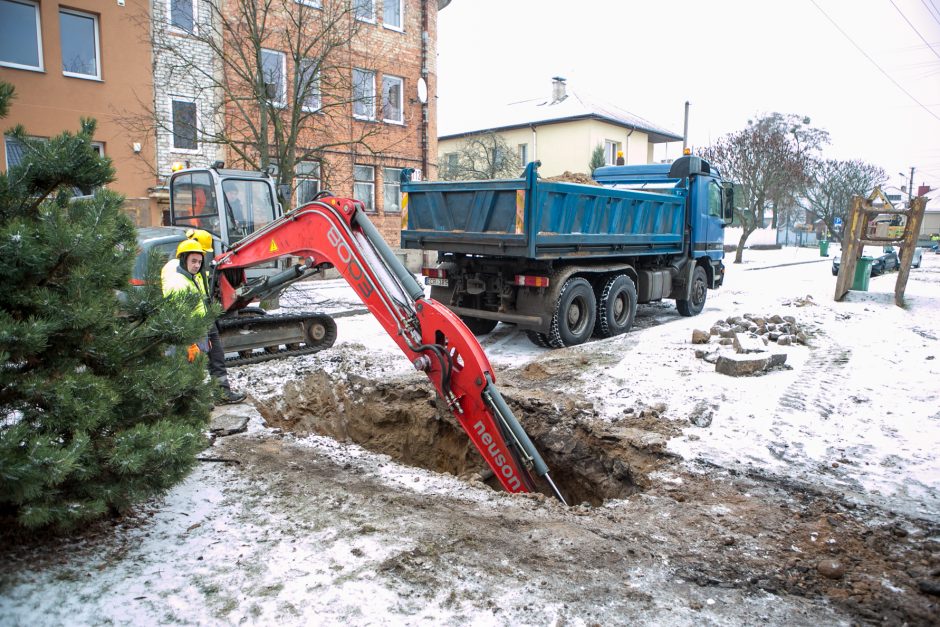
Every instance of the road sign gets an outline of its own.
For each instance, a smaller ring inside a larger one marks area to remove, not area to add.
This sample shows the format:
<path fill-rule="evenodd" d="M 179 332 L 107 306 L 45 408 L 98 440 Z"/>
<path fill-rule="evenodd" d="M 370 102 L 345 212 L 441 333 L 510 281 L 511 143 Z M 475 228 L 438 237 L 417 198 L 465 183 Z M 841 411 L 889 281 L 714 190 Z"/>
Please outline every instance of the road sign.
<path fill-rule="evenodd" d="M 842 218 L 838 217 L 835 217 L 833 221 L 833 225 L 835 229 L 839 229 L 842 225 Z"/>

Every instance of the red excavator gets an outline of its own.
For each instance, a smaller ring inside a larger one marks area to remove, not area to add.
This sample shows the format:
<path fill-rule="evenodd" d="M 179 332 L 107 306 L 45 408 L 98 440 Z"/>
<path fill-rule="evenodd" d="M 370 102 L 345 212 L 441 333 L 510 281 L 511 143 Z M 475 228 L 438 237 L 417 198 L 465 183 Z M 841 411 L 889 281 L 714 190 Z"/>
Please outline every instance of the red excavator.
<path fill-rule="evenodd" d="M 188 216 L 173 206 L 171 221 L 178 225 L 205 228 L 218 235 L 221 229 L 245 235 L 212 260 L 212 292 L 227 313 L 245 310 L 262 295 L 274 293 L 280 288 L 331 266 L 338 271 L 418 370 L 424 371 L 505 490 L 512 493 L 538 490 L 530 469 L 544 481 L 551 494 L 565 502 L 550 476 L 547 466 L 496 387 L 493 370 L 477 339 L 456 314 L 427 296 L 412 274 L 403 266 L 366 215 L 361 201 L 335 197 L 324 191 L 309 203 L 276 219 L 266 219 L 262 225 L 244 223 L 252 215 L 241 199 L 227 195 L 223 185 L 209 185 L 202 189 L 201 207 Z M 186 194 L 195 199 L 192 173 L 202 177 L 205 170 L 176 174 L 171 180 L 171 194 Z M 251 270 L 265 266 L 277 268 L 278 259 L 303 259 L 280 272 L 251 276 Z M 330 345 L 335 337 L 335 323 L 324 314 L 311 314 L 318 325 L 331 332 Z M 232 180 L 253 181 L 252 176 L 228 170 Z M 245 316 L 241 323 L 251 326 L 254 316 Z M 206 221 L 193 221 L 196 215 L 206 216 Z"/>

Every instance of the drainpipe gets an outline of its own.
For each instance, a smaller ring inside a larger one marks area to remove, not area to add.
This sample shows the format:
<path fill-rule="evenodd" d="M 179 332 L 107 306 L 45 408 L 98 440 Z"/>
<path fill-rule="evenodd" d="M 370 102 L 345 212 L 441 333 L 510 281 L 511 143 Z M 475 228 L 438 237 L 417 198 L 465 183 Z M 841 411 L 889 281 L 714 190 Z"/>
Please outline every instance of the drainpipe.
<path fill-rule="evenodd" d="M 533 124 L 530 126 L 532 135 L 531 136 L 532 149 L 531 154 L 528 160 L 531 162 L 538 160 L 537 139 L 537 127 Z M 528 164 L 523 164 L 524 166 Z"/>
<path fill-rule="evenodd" d="M 683 140 L 682 155 L 685 155 L 685 151 L 688 145 L 688 129 L 689 109 L 690 105 L 689 101 L 685 101 L 684 114 L 684 123 Z"/>
<path fill-rule="evenodd" d="M 430 179 L 428 157 L 429 141 L 429 105 L 431 97 L 430 92 L 421 107 L 422 112 L 421 127 L 421 151 L 422 177 L 426 180 Z M 428 50 L 429 46 L 428 17 L 428 0 L 421 0 L 421 66 L 420 73 L 426 84 L 430 87 L 428 83 Z"/>

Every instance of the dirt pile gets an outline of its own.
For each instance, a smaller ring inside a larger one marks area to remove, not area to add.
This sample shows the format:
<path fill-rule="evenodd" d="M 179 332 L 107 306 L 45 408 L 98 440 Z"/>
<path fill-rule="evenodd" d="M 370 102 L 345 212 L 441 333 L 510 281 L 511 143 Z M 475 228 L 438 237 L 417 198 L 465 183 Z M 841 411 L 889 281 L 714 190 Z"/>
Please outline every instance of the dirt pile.
<path fill-rule="evenodd" d="M 601 185 L 593 180 L 589 174 L 581 173 L 574 173 L 566 170 L 563 174 L 545 178 L 544 180 L 554 182 L 566 182 L 598 186 Z"/>

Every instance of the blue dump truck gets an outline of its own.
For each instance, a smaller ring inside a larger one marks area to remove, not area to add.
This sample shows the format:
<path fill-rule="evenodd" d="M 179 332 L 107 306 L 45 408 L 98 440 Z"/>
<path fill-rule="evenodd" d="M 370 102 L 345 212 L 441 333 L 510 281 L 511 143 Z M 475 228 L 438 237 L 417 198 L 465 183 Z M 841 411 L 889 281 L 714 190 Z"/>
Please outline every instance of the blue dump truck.
<path fill-rule="evenodd" d="M 583 343 L 591 337 L 610 337 L 630 330 L 638 304 L 675 298 L 679 313 L 689 317 L 702 311 L 708 290 L 720 287 L 724 277 L 723 229 L 732 218 L 733 189 L 706 160 L 688 155 L 668 164 L 599 167 L 592 176 L 598 185 L 548 181 L 538 177 L 539 162 L 530 163 L 520 179 L 447 182 L 411 182 L 408 169 L 402 175 L 403 206 L 401 247 L 437 252 L 437 265 L 421 269 L 433 297 L 459 315 L 474 333 L 487 334 L 500 321 L 517 325 L 538 346 L 558 348 Z"/>

